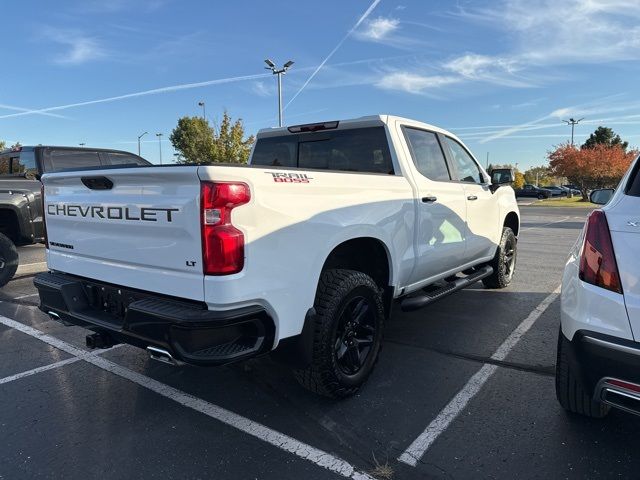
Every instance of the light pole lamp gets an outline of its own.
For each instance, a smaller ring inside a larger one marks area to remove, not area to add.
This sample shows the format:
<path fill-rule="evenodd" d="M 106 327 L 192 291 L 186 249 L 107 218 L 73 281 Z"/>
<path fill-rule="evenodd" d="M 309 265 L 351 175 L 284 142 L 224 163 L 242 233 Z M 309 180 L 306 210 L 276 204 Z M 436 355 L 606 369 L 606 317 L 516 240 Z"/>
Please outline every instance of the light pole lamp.
<path fill-rule="evenodd" d="M 162 165 L 162 154 L 161 141 L 161 137 L 164 135 L 161 133 L 156 133 L 156 135 L 158 139 L 159 151 L 159 155 L 160 165 Z"/>
<path fill-rule="evenodd" d="M 282 81 L 281 76 L 295 63 L 290 60 L 285 63 L 282 68 L 277 68 L 274 62 L 270 59 L 266 59 L 265 62 L 267 65 L 266 69 L 271 70 L 274 75 L 277 75 L 278 95 L 278 99 L 279 127 L 283 127 L 283 120 L 282 97 Z"/>
<path fill-rule="evenodd" d="M 137 137 L 138 145 L 138 156 L 141 156 L 141 139 L 144 135 L 148 134 L 147 130 Z"/>
<path fill-rule="evenodd" d="M 198 104 L 198 106 L 202 107 L 203 114 L 202 116 L 206 121 L 206 115 L 205 102 L 203 101 L 199 101 Z"/>
<path fill-rule="evenodd" d="M 573 147 L 574 143 L 574 131 L 575 125 L 577 125 L 580 121 L 584 120 L 584 117 L 577 120 L 573 119 L 575 118 L 571 118 L 568 120 L 563 120 L 563 122 L 564 122 L 571 126 L 571 144 Z"/>

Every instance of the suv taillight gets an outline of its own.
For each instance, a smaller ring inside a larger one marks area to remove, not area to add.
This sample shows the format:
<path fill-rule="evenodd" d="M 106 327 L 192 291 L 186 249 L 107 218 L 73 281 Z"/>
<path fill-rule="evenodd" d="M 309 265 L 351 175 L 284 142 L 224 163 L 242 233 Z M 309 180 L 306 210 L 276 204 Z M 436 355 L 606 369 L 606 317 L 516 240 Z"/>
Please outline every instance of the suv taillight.
<path fill-rule="evenodd" d="M 240 272 L 244 265 L 244 234 L 231 224 L 231 212 L 233 208 L 247 203 L 250 199 L 250 189 L 246 183 L 227 183 L 202 181 L 201 186 L 201 220 L 202 242 L 203 271 L 204 275 L 226 275 Z"/>
<path fill-rule="evenodd" d="M 44 186 L 45 185 L 41 184 L 41 195 L 42 213 L 43 233 L 46 250 L 47 249 L 49 248 L 46 225 L 46 214 L 45 195 L 45 191 Z"/>
<path fill-rule="evenodd" d="M 580 262 L 579 277 L 585 282 L 619 293 L 623 293 L 618 269 L 608 224 L 605 213 L 601 210 L 595 210 L 588 216 L 585 235 Z"/>

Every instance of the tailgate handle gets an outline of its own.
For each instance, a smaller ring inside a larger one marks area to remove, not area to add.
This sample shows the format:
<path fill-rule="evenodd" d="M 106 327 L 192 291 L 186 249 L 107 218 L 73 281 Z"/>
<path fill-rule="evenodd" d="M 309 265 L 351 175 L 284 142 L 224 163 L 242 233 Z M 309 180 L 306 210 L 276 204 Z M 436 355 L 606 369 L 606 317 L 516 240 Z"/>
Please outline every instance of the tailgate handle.
<path fill-rule="evenodd" d="M 97 176 L 93 177 L 82 177 L 81 180 L 84 185 L 88 188 L 94 190 L 108 190 L 112 189 L 113 185 L 112 181 L 106 177 L 102 176 Z"/>

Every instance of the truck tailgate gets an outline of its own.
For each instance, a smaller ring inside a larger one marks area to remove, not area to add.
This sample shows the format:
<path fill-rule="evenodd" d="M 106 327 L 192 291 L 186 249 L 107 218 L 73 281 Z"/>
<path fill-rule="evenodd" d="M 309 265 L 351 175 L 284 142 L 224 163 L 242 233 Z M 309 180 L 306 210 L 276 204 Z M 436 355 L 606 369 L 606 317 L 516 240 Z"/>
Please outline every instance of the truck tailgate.
<path fill-rule="evenodd" d="M 50 269 L 138 289 L 201 301 L 204 299 L 199 205 L 200 185 L 196 167 L 145 167 L 120 169 L 62 173 L 44 176 L 46 229 L 49 245 L 47 260 Z"/>

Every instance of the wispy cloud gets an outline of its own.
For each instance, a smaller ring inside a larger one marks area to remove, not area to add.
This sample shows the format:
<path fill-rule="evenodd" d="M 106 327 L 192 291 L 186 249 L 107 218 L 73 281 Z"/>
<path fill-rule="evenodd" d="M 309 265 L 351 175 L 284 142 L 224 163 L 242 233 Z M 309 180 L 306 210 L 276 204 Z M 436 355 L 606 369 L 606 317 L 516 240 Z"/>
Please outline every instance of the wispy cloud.
<path fill-rule="evenodd" d="M 428 67 L 417 65 L 412 68 L 401 67 L 377 83 L 378 87 L 420 94 L 429 86 L 428 80 L 435 75 L 435 85 L 442 86 L 464 82 L 478 82 L 515 88 L 526 88 L 543 86 L 563 78 L 563 67 L 574 64 L 602 63 L 620 60 L 640 59 L 640 2 L 636 0 L 569 0 L 562 2 L 551 0 L 540 0 L 533 9 L 530 0 L 499 0 L 481 8 L 460 7 L 453 15 L 463 21 L 483 24 L 495 31 L 496 35 L 505 34 L 509 36 L 508 48 L 501 52 L 487 54 L 470 51 L 458 54 L 439 62 L 431 62 Z M 375 40 L 377 35 L 382 39 L 391 39 L 398 25 L 416 25 L 414 21 L 401 20 L 396 24 L 380 21 L 378 35 L 373 28 L 362 31 L 360 35 Z M 373 26 L 376 19 L 368 22 L 368 26 Z M 442 83 L 436 79 L 446 79 Z"/>
<path fill-rule="evenodd" d="M 414 94 L 423 94 L 430 90 L 436 89 L 445 86 L 460 82 L 462 78 L 451 76 L 429 75 L 421 75 L 404 71 L 399 71 L 384 75 L 375 85 L 380 88 L 390 90 L 398 90 Z"/>
<path fill-rule="evenodd" d="M 398 29 L 400 24 L 400 20 L 393 18 L 380 17 L 373 19 L 366 22 L 366 27 L 358 32 L 357 36 L 361 39 L 374 41 L 378 41 L 382 40 Z"/>
<path fill-rule="evenodd" d="M 593 115 L 634 110 L 640 109 L 640 102 L 630 102 L 620 101 L 620 95 L 609 96 L 593 101 L 578 105 L 563 107 L 554 110 L 542 117 L 517 125 L 510 126 L 491 133 L 480 140 L 480 143 L 486 143 L 490 141 L 506 137 L 513 137 L 517 133 L 523 131 L 546 128 L 550 125 L 543 122 L 555 119 L 559 121 L 568 116 L 593 114 Z M 615 103 L 615 98 L 619 98 L 619 102 Z M 617 119 L 609 119 L 611 123 Z M 635 118 L 635 114 L 628 117 Z M 596 123 L 601 120 L 595 120 Z M 485 135 L 490 132 L 484 132 Z"/>
<path fill-rule="evenodd" d="M 27 111 L 10 114 L 0 115 L 0 119 L 35 114 L 39 114 L 79 107 L 112 102 L 125 100 L 138 97 L 167 93 L 177 91 L 236 82 L 259 79 L 271 76 L 268 72 L 259 74 L 231 77 L 192 83 L 188 83 L 135 92 L 121 95 L 91 100 Z"/>
<path fill-rule="evenodd" d="M 107 56 L 107 52 L 95 37 L 88 36 L 79 31 L 49 28 L 43 31 L 44 38 L 62 47 L 62 51 L 56 52 L 51 59 L 53 63 L 61 65 L 77 65 L 101 59 Z"/>
<path fill-rule="evenodd" d="M 530 83 L 519 79 L 514 75 L 522 69 L 522 66 L 517 59 L 506 57 L 493 57 L 484 55 L 472 54 L 465 54 L 444 63 L 443 68 L 451 72 L 459 75 L 469 80 L 476 80 L 509 86 L 519 87 L 530 86 Z"/>
<path fill-rule="evenodd" d="M 560 2 L 553 0 L 542 0 L 533 7 L 529 0 L 503 0 L 492 4 L 489 8 L 468 9 L 462 8 L 456 13 L 459 17 L 472 21 L 485 23 L 491 26 L 499 26 L 512 37 L 514 47 L 510 53 L 511 58 L 529 66 L 574 63 L 596 63 L 636 59 L 640 58 L 640 3 L 636 0 L 609 0 L 605 1 L 585 0 L 567 0 Z"/>
<path fill-rule="evenodd" d="M 295 100 L 311 81 L 338 50 L 342 45 L 353 33 L 370 15 L 381 0 L 374 0 L 367 9 L 360 17 L 354 25 L 345 35 L 317 67 L 285 106 L 285 109 Z"/>
<path fill-rule="evenodd" d="M 275 89 L 273 84 L 269 85 L 264 81 L 257 81 L 252 84 L 251 89 L 253 93 L 261 97 L 272 97 L 275 93 Z"/>

